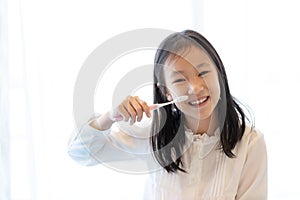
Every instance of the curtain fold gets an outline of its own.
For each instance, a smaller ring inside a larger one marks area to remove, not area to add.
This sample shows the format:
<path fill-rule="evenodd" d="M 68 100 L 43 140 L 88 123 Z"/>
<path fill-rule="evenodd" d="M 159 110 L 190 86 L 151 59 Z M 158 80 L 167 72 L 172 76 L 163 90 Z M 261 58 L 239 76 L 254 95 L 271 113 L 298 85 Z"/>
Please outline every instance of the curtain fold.
<path fill-rule="evenodd" d="M 9 142 L 9 125 L 8 121 L 9 117 L 9 107 L 8 92 L 9 84 L 8 79 L 9 75 L 8 66 L 8 29 L 7 4 L 7 0 L 0 0 L 0 200 L 6 200 L 10 199 L 10 172 L 9 147 L 10 149 Z"/>
<path fill-rule="evenodd" d="M 32 120 L 29 95 L 28 76 L 29 71 L 26 67 L 23 26 L 22 10 L 21 5 L 21 1 L 17 0 L 7 1 L 9 0 L 0 0 L 0 200 L 23 199 L 35 199 L 36 178 L 35 174 L 34 143 L 32 127 Z"/>

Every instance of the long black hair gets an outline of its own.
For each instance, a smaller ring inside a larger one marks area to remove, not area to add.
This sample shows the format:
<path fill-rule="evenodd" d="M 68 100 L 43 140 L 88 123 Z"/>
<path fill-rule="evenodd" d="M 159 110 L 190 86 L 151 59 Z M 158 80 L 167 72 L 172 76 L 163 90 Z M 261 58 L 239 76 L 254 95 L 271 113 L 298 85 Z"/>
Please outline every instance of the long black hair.
<path fill-rule="evenodd" d="M 164 65 L 169 58 L 185 51 L 192 46 L 200 47 L 202 49 L 208 54 L 214 63 L 218 72 L 219 81 L 221 92 L 219 101 L 217 104 L 216 109 L 218 109 L 218 122 L 221 129 L 220 140 L 220 149 L 230 158 L 236 157 L 232 151 L 238 142 L 242 138 L 246 125 L 245 119 L 247 119 L 242 108 L 238 104 L 236 99 L 231 95 L 224 66 L 217 52 L 207 39 L 197 32 L 190 30 L 185 30 L 185 31 L 174 33 L 167 37 L 159 46 L 156 52 L 154 63 L 154 103 L 160 103 L 167 102 L 166 91 L 163 69 Z M 153 112 L 153 118 L 151 139 L 150 141 L 156 161 L 168 172 L 174 172 L 181 171 L 186 172 L 183 167 L 183 163 L 181 159 L 184 149 L 185 139 L 184 118 L 184 114 L 174 105 L 167 106 Z"/>

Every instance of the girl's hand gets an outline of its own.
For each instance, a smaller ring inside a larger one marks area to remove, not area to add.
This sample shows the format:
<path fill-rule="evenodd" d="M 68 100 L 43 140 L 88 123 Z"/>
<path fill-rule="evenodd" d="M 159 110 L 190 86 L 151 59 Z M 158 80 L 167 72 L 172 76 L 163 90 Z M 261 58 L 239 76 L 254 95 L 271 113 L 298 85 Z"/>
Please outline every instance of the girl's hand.
<path fill-rule="evenodd" d="M 111 118 L 116 121 L 120 121 L 122 120 L 127 122 L 129 119 L 131 125 L 138 121 L 138 122 L 142 120 L 143 114 L 144 112 L 148 118 L 149 117 L 151 116 L 149 107 L 146 102 L 138 98 L 140 97 L 137 96 L 128 96 L 118 107 L 113 110 Z"/>

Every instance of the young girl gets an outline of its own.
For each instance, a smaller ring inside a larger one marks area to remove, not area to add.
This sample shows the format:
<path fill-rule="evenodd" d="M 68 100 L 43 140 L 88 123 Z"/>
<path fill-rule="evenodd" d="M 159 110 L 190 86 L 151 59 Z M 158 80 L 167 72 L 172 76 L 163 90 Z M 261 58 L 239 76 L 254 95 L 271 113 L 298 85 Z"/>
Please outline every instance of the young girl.
<path fill-rule="evenodd" d="M 175 200 L 192 200 L 196 199 L 223 200 L 243 199 L 248 200 L 262 200 L 267 199 L 267 155 L 263 135 L 250 124 L 246 122 L 247 117 L 235 98 L 231 95 L 224 67 L 220 58 L 211 44 L 200 34 L 191 30 L 171 34 L 161 43 L 156 53 L 154 65 L 154 103 L 162 103 L 171 101 L 182 96 L 186 96 L 186 100 L 169 105 L 150 112 L 150 106 L 138 97 L 129 96 L 113 111 L 96 117 L 85 125 L 71 142 L 69 148 L 69 155 L 75 160 L 85 165 L 91 165 L 115 161 L 130 162 L 136 159 L 143 160 L 152 172 L 150 181 L 145 194 L 145 199 Z M 131 136 L 121 131 L 112 131 L 110 126 L 117 120 L 129 121 L 133 124 L 142 119 L 144 113 L 152 119 L 152 127 L 150 133 L 150 139 Z M 148 152 L 154 157 L 137 157 L 133 152 Z M 139 170 L 139 166 L 134 164 L 132 170 Z"/>

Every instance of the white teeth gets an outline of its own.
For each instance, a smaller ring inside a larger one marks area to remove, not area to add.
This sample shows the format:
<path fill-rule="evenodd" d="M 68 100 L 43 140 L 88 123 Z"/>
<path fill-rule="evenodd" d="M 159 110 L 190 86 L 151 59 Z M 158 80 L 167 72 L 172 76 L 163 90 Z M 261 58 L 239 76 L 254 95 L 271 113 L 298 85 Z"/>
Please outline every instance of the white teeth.
<path fill-rule="evenodd" d="M 203 98 L 199 100 L 191 102 L 189 102 L 193 105 L 196 105 L 202 103 L 207 100 L 208 97 L 204 97 L 206 98 Z"/>

